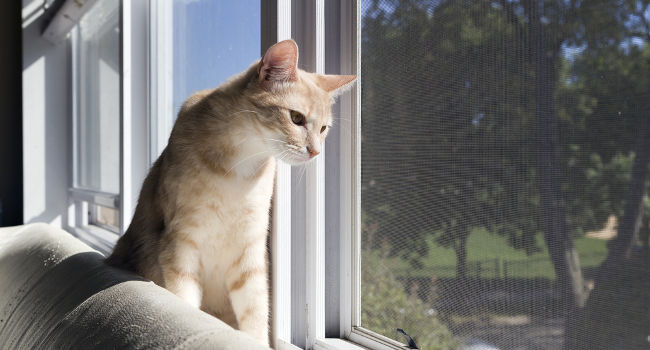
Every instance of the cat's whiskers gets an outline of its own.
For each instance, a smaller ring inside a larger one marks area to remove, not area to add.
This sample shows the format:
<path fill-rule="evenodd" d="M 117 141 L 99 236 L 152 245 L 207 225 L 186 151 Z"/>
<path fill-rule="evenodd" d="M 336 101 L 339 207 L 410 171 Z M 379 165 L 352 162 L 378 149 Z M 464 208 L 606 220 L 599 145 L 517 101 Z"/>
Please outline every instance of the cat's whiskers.
<path fill-rule="evenodd" d="M 261 161 L 255 169 L 256 170 L 252 173 L 254 174 L 258 174 L 263 167 L 267 165 L 268 159 L 265 161 Z"/>
<path fill-rule="evenodd" d="M 349 121 L 345 120 L 332 120 L 331 127 L 340 125 L 342 126 L 346 126 L 346 127 L 350 126 L 350 125 Z M 341 121 L 345 121 L 349 122 L 345 124 L 341 123 L 338 123 Z"/>
<path fill-rule="evenodd" d="M 238 142 L 237 143 L 235 146 L 238 147 L 242 145 L 247 141 L 248 141 L 248 138 L 244 138 L 244 139 Z"/>
<path fill-rule="evenodd" d="M 350 116 L 344 116 L 338 115 L 340 116 L 332 115 L 332 121 L 345 121 L 349 123 L 351 122 L 351 120 Z"/>
<path fill-rule="evenodd" d="M 234 118 L 230 119 L 230 121 L 234 120 L 241 117 L 245 115 L 241 113 L 245 113 L 247 112 L 256 114 L 260 116 L 262 116 L 259 112 L 251 110 L 241 110 L 236 112 L 235 112 L 229 115 L 228 114 L 228 119 L 229 118 L 234 115 L 238 114 L 242 114 Z"/>
<path fill-rule="evenodd" d="M 340 126 L 342 131 L 343 130 L 348 133 L 345 135 L 348 136 L 351 134 L 350 129 L 351 123 L 351 119 L 348 117 L 341 116 L 337 117 L 336 116 L 332 116 L 332 127 L 336 126 Z M 336 123 L 339 121 L 344 121 L 348 123 Z"/>
<path fill-rule="evenodd" d="M 288 149 L 286 150 L 287 154 L 288 155 L 294 157 L 294 156 L 298 156 L 300 155 L 296 150 L 292 149 Z"/>
<path fill-rule="evenodd" d="M 244 158 L 233 165 L 226 173 L 226 175 L 230 173 L 233 169 L 242 163 L 256 156 L 266 153 L 270 153 L 272 151 L 268 149 L 267 149 L 260 152 L 255 153 Z"/>
<path fill-rule="evenodd" d="M 297 184 L 300 185 L 302 178 L 306 172 L 306 166 L 305 164 L 301 164 L 301 169 L 302 167 L 301 171 Z"/>
<path fill-rule="evenodd" d="M 279 154 L 275 157 L 281 161 L 285 162 L 285 159 L 288 154 L 288 150 L 284 150 Z"/>
<path fill-rule="evenodd" d="M 286 162 L 286 160 L 290 155 L 291 157 L 291 153 L 293 153 L 291 149 L 284 149 L 278 154 L 277 158 L 281 160 Z"/>
<path fill-rule="evenodd" d="M 345 133 L 344 136 L 348 137 L 351 136 L 351 133 L 349 128 L 340 128 L 341 131 Z"/>
<path fill-rule="evenodd" d="M 265 138 L 265 140 L 273 141 L 282 143 L 283 144 L 290 148 L 297 149 L 299 149 L 299 147 L 291 144 L 285 141 L 269 138 Z"/>

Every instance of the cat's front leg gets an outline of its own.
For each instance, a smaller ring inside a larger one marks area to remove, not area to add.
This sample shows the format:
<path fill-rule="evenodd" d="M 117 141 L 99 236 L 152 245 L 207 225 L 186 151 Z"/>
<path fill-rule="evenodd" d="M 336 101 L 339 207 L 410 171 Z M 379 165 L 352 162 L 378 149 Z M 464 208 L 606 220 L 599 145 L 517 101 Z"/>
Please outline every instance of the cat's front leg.
<path fill-rule="evenodd" d="M 161 269 L 164 281 L 164 287 L 195 307 L 200 308 L 202 297 L 202 289 L 199 278 L 201 261 L 200 263 L 199 247 L 197 243 L 187 238 L 182 240 L 176 240 L 166 246 L 161 253 L 159 259 Z"/>
<path fill-rule="evenodd" d="M 241 255 L 230 267 L 226 273 L 226 279 L 230 300 L 239 325 L 239 329 L 251 335 L 263 344 L 268 346 L 268 306 L 268 290 L 267 271 L 265 255 L 266 241 L 264 236 L 263 238 L 245 248 Z"/>

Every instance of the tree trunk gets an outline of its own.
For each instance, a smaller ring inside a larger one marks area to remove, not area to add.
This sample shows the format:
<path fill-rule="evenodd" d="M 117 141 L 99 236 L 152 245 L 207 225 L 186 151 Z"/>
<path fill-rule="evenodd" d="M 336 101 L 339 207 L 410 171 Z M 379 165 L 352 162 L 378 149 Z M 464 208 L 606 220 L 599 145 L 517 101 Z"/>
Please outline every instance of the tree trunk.
<path fill-rule="evenodd" d="M 578 256 L 571 237 L 566 219 L 566 206 L 561 189 L 560 168 L 558 158 L 558 148 L 559 142 L 558 125 L 555 113 L 554 97 L 558 56 L 562 45 L 550 36 L 544 36 L 546 29 L 540 20 L 539 14 L 533 13 L 531 17 L 530 33 L 532 61 L 535 71 L 536 86 L 537 152 L 537 180 L 540 197 L 540 221 L 548 251 L 556 274 L 558 286 L 563 299 L 570 307 L 581 308 L 584 304 L 584 284 Z"/>
<path fill-rule="evenodd" d="M 617 238 L 610 242 L 608 256 L 598 269 L 593 290 L 590 295 L 586 306 L 578 318 L 579 324 L 569 340 L 572 349 L 583 350 L 602 350 L 618 348 L 625 349 L 647 349 L 648 316 L 650 312 L 650 269 L 643 253 L 632 254 L 631 249 L 636 236 L 638 237 L 644 215 L 643 210 L 643 198 L 647 188 L 648 168 L 650 164 L 650 85 L 648 91 L 646 117 L 642 119 L 635 149 L 635 156 L 631 179 L 625 204 L 624 214 L 619 227 Z"/>
<path fill-rule="evenodd" d="M 646 268 L 650 270 L 650 217 L 646 213 L 643 217 L 640 230 L 639 231 L 639 239 L 642 244 L 640 258 L 645 263 Z"/>
<path fill-rule="evenodd" d="M 456 270 L 456 278 L 464 282 L 467 278 L 467 239 L 468 235 L 464 232 L 463 232 L 460 237 L 458 241 L 456 241 L 454 245 L 454 249 L 456 254 L 456 263 L 457 261 Z"/>
<path fill-rule="evenodd" d="M 620 224 L 617 237 L 612 243 L 608 252 L 607 260 L 618 260 L 629 255 L 634 239 L 639 233 L 643 216 L 643 199 L 645 195 L 648 167 L 650 163 L 650 107 L 648 107 L 647 117 L 642 119 L 640 130 L 635 148 L 635 156 L 631 179 L 626 200 L 623 217 Z M 650 99 L 650 87 L 647 94 Z"/>

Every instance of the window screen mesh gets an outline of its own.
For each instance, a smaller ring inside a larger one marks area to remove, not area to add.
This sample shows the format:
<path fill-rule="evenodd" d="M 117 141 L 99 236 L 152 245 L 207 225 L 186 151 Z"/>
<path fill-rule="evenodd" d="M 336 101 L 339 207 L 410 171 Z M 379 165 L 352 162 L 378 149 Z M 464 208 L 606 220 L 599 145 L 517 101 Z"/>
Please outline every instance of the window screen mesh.
<path fill-rule="evenodd" d="M 412 336 L 420 349 L 649 349 L 650 303 L 648 166 L 650 154 L 650 70 L 650 6 L 647 1 L 480 1 L 362 0 L 362 30 L 362 237 L 361 326 L 404 343 L 408 340 L 397 328 Z"/>

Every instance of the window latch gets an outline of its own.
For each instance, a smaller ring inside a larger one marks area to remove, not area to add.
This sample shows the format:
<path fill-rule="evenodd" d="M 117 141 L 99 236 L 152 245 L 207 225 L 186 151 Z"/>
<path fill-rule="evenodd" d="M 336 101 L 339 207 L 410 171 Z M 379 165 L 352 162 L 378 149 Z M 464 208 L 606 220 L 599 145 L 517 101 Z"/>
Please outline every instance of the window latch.
<path fill-rule="evenodd" d="M 410 349 L 418 349 L 418 348 L 413 338 L 409 335 L 402 329 L 400 328 L 396 328 L 397 332 L 398 332 L 404 336 L 407 341 L 407 344 Z"/>

